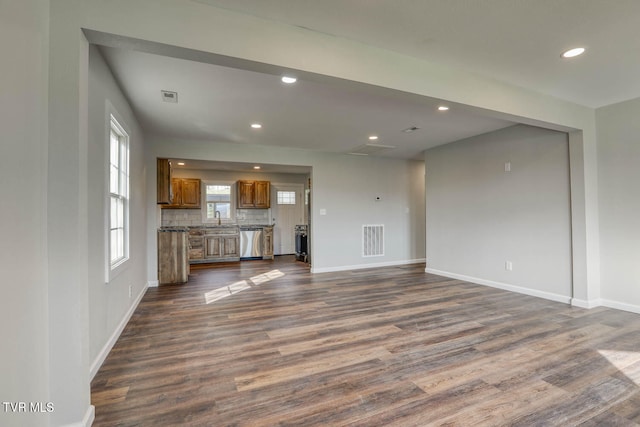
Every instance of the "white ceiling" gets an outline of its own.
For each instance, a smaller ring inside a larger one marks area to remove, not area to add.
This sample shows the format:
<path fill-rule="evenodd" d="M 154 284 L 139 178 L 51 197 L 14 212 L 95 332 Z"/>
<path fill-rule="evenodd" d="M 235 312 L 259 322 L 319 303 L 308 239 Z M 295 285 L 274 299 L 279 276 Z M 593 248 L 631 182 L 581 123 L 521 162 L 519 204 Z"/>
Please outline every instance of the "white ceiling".
<path fill-rule="evenodd" d="M 329 152 L 347 153 L 370 142 L 368 137 L 375 134 L 380 138 L 374 143 L 397 147 L 376 154 L 395 158 L 416 158 L 427 148 L 509 126 L 514 123 L 492 118 L 451 105 L 451 110 L 445 113 L 437 111 L 439 101 L 424 97 L 410 96 L 391 91 L 354 85 L 323 83 L 301 79 L 293 85 L 282 84 L 278 76 L 205 63 L 110 47 L 101 47 L 103 54 L 135 109 L 143 127 L 153 133 L 188 139 L 217 141 L 301 148 Z M 178 93 L 178 104 L 162 102 L 160 90 L 170 90 Z M 407 133 L 401 131 L 412 126 L 420 127 L 418 131 Z M 262 123 L 262 129 L 256 130 L 249 126 L 255 122 Z"/>
<path fill-rule="evenodd" d="M 353 40 L 431 61 L 456 67 L 594 108 L 640 96 L 640 0 L 347 0 L 193 0 L 198 2 Z M 561 52 L 577 46 L 587 47 L 587 54 L 569 61 L 560 58 Z"/>
<path fill-rule="evenodd" d="M 594 107 L 640 96 L 640 37 L 637 29 L 640 25 L 640 0 L 349 0 L 192 0 L 198 2 L 353 40 L 477 73 L 584 105 Z M 494 118 L 481 111 L 450 104 L 451 110 L 445 113 L 437 111 L 440 100 L 330 79 L 301 79 L 294 85 L 283 85 L 276 75 L 105 46 L 101 50 L 146 131 L 178 138 L 288 147 L 332 152 L 347 153 L 369 142 L 368 135 L 379 135 L 378 143 L 396 147 L 375 154 L 395 158 L 421 158 L 421 152 L 428 148 L 509 126 L 515 123 Z M 569 61 L 560 58 L 561 52 L 574 46 L 586 46 L 587 54 Z M 178 104 L 162 102 L 160 90 L 178 91 Z M 264 124 L 260 131 L 249 128 L 254 121 Z M 421 129 L 410 134 L 401 131 L 415 125 Z"/>

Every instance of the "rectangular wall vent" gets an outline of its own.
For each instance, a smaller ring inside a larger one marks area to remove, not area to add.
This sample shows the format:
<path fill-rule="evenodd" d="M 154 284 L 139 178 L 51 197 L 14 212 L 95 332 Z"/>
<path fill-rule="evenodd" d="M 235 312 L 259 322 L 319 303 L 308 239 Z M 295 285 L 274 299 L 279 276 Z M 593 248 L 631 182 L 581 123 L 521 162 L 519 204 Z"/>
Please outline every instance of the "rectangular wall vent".
<path fill-rule="evenodd" d="M 169 91 L 165 90 L 161 90 L 161 94 L 163 102 L 177 103 L 178 101 L 178 96 L 177 92 Z"/>
<path fill-rule="evenodd" d="M 379 224 L 377 225 L 363 225 L 363 252 L 362 256 L 365 257 L 380 256 L 384 256 L 384 224 Z"/>

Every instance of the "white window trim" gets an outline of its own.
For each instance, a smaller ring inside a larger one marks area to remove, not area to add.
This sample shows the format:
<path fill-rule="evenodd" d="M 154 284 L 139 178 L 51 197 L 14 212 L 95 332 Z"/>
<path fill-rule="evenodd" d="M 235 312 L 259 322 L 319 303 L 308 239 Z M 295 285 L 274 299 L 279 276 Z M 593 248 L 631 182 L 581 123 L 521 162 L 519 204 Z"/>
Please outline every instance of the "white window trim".
<path fill-rule="evenodd" d="M 116 277 L 128 268 L 130 257 L 130 215 L 131 193 L 131 133 L 126 123 L 110 102 L 106 99 L 105 118 L 105 172 L 104 179 L 105 201 L 104 217 L 105 243 L 105 251 L 104 255 L 105 265 L 105 282 L 109 283 Z M 115 122 L 116 129 L 126 137 L 126 141 L 128 154 L 127 162 L 128 172 L 128 180 L 126 194 L 124 222 L 124 248 L 125 256 L 115 264 L 111 264 L 111 258 L 110 207 L 111 200 L 110 183 L 110 138 L 112 122 L 112 117 Z"/>
<path fill-rule="evenodd" d="M 236 220 L 236 188 L 235 181 L 202 180 L 201 193 L 201 200 L 203 200 L 201 207 L 202 224 L 217 224 L 218 219 L 210 218 L 207 217 L 206 189 L 207 185 L 227 185 L 231 187 L 230 194 L 230 219 L 221 219 L 221 224 L 235 224 Z"/>

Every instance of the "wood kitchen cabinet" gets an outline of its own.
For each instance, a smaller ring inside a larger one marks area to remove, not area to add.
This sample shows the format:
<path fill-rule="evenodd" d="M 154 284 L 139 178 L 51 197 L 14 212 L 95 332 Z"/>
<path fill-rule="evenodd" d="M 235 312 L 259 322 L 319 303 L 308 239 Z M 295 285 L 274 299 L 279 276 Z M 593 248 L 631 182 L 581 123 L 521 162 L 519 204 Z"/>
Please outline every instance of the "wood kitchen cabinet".
<path fill-rule="evenodd" d="M 199 229 L 190 229 L 189 234 L 188 240 L 189 246 L 188 257 L 190 262 L 193 261 L 204 260 L 204 241 L 203 230 L 198 228 Z"/>
<path fill-rule="evenodd" d="M 237 182 L 237 207 L 243 209 L 266 209 L 270 207 L 270 181 L 250 181 L 242 180 Z"/>
<path fill-rule="evenodd" d="M 263 259 L 274 259 L 273 231 L 273 226 L 265 226 L 263 229 Z"/>
<path fill-rule="evenodd" d="M 172 166 L 170 160 L 162 158 L 157 158 L 157 204 L 170 205 L 173 199 L 171 182 L 172 184 Z"/>
<path fill-rule="evenodd" d="M 167 284 L 184 283 L 188 281 L 189 268 L 188 255 L 188 240 L 186 232 L 166 231 L 158 231 L 158 276 L 159 284 Z"/>
<path fill-rule="evenodd" d="M 226 258 L 236 258 L 240 256 L 239 245 L 239 236 L 235 235 L 220 235 L 216 236 L 205 236 L 205 259 Z"/>
<path fill-rule="evenodd" d="M 222 261 L 236 261 L 240 259 L 240 241 L 239 228 L 231 226 L 224 226 L 220 227 L 200 227 L 189 229 L 189 260 L 190 264 L 217 262 Z"/>
<path fill-rule="evenodd" d="M 180 208 L 197 209 L 201 208 L 201 180 L 193 178 L 173 178 L 171 181 L 171 185 L 173 197 L 172 202 L 167 205 L 162 205 L 163 208 Z"/>

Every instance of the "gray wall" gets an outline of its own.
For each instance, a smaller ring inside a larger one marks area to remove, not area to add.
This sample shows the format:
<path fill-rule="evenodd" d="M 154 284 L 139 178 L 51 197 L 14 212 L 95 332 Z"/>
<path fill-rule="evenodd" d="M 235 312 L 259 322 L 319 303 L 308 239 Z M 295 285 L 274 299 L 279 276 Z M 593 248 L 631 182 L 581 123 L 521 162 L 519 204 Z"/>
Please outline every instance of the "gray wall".
<path fill-rule="evenodd" d="M 88 195 L 89 261 L 88 279 L 89 301 L 89 352 L 92 374 L 94 374 L 119 333 L 123 321 L 127 320 L 138 299 L 147 288 L 146 271 L 146 173 L 143 154 L 144 150 L 143 134 L 132 111 L 97 48 L 91 44 L 89 51 L 88 155 L 91 166 L 88 171 L 88 185 L 91 190 Z M 130 257 L 121 273 L 109 280 L 106 274 L 109 262 L 107 253 L 108 205 L 108 137 L 110 112 L 129 133 L 130 156 Z M 129 298 L 129 286 L 133 288 Z"/>
<path fill-rule="evenodd" d="M 426 218 L 427 266 L 429 270 L 482 283 L 567 302 L 571 294 L 571 254 L 569 164 L 567 134 L 523 125 L 513 127 L 456 142 L 426 151 Z M 512 261 L 513 271 L 505 270 L 505 261 Z M 511 172 L 505 172 L 505 162 L 511 162 Z"/>
<path fill-rule="evenodd" d="M 25 1 L 0 3 L 0 50 L 2 57 L 0 88 L 0 128 L 3 134 L 0 149 L 2 164 L 0 171 L 2 210 L 0 256 L 0 270 L 3 274 L 3 295 L 0 299 L 0 321 L 3 326 L 2 347 L 0 351 L 0 401 L 46 402 L 50 400 L 48 377 L 49 372 L 47 249 L 46 219 L 47 201 L 47 89 L 49 28 L 48 1 L 29 0 Z M 0 426 L 48 426 L 48 416 L 44 414 L 10 414 L 0 407 Z"/>
<path fill-rule="evenodd" d="M 639 216 L 640 204 L 640 98 L 597 109 L 599 197 L 601 241 L 601 274 L 602 288 L 601 295 L 605 305 L 633 311 L 640 313 L 640 224 Z"/>

